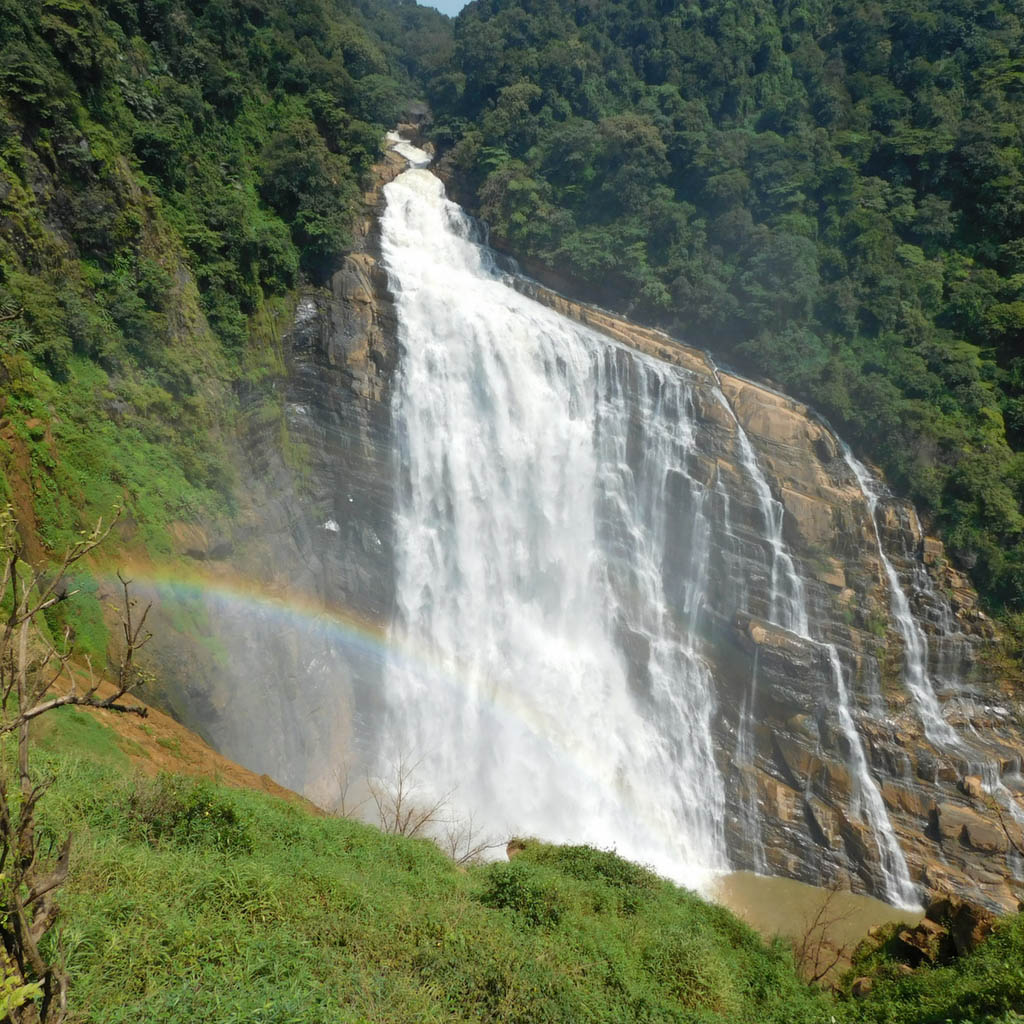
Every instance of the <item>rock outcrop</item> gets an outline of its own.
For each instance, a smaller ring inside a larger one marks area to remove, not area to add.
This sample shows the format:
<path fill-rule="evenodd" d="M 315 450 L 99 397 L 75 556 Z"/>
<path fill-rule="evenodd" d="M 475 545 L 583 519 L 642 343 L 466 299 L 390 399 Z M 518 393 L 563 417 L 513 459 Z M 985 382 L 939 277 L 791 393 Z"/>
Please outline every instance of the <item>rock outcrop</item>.
<path fill-rule="evenodd" d="M 398 355 L 394 312 L 378 257 L 377 215 L 383 202 L 381 188 L 405 167 L 405 160 L 390 152 L 376 170 L 374 187 L 365 197 L 365 214 L 356 226 L 354 247 L 326 289 L 308 289 L 298 296 L 291 324 L 280 331 L 283 363 L 277 375 L 240 394 L 241 416 L 235 456 L 240 507 L 231 522 L 203 524 L 182 523 L 172 532 L 177 554 L 185 561 L 184 583 L 152 588 L 160 619 L 153 644 L 162 688 L 153 697 L 227 756 L 328 806 L 336 797 L 340 777 L 358 770 L 360 740 L 370 743 L 383 659 L 380 645 L 392 612 L 391 538 L 394 477 L 390 390 Z"/>
<path fill-rule="evenodd" d="M 730 373 L 717 373 L 707 356 L 662 334 L 567 299 L 531 281 L 518 280 L 519 290 L 636 350 L 693 373 L 703 426 L 695 445 L 707 467 L 706 486 L 722 495 L 706 612 L 718 698 L 716 747 L 730 797 L 729 844 L 732 863 L 823 884 L 841 876 L 855 889 L 881 895 L 879 848 L 865 819 L 848 739 L 841 728 L 825 642 L 839 650 L 866 758 L 913 879 L 925 894 L 960 894 L 994 910 L 1015 910 L 1024 888 L 1024 834 L 1013 814 L 1024 820 L 1020 690 L 1015 694 L 991 666 L 994 633 L 966 579 L 946 560 L 941 540 L 925 535 L 912 506 L 886 495 L 877 504 L 877 537 L 865 495 L 831 430 L 800 403 Z M 770 551 L 761 509 L 738 450 L 737 423 L 746 432 L 775 499 L 784 507 L 783 538 L 806 588 L 813 643 L 770 623 Z M 877 548 L 880 539 L 928 647 L 927 676 L 956 742 L 930 740 L 905 679 L 904 640 L 891 612 L 890 586 Z M 736 755 L 742 730 L 752 733 L 752 753 L 743 764 Z"/>
<path fill-rule="evenodd" d="M 532 282 L 513 278 L 513 285 L 614 340 L 692 374 L 699 427 L 691 471 L 702 483 L 715 512 L 710 571 L 700 625 L 717 689 L 716 748 L 728 795 L 727 843 L 732 864 L 823 884 L 842 877 L 856 890 L 883 896 L 880 845 L 867 817 L 848 733 L 843 728 L 827 644 L 837 649 L 860 744 L 913 880 L 923 894 L 963 894 L 993 910 L 1015 910 L 1022 891 L 1022 835 L 1008 801 L 1022 805 L 1020 710 L 988 664 L 993 632 L 966 580 L 951 568 L 937 539 L 925 535 L 911 506 L 883 495 L 873 524 L 867 499 L 833 432 L 800 403 L 716 368 L 706 354 L 598 309 L 573 302 Z M 394 314 L 379 261 L 373 218 L 369 215 L 354 250 L 327 290 L 303 294 L 285 338 L 285 363 L 272 396 L 286 418 L 262 417 L 266 392 L 245 395 L 243 491 L 249 496 L 234 528 L 184 526 L 177 537 L 181 553 L 224 582 L 225 599 L 207 587 L 197 599 L 213 657 L 179 663 L 165 702 L 228 756 L 328 803 L 345 755 L 375 741 L 380 715 L 381 635 L 392 615 L 393 443 L 389 397 L 399 352 Z M 762 503 L 739 449 L 744 430 L 773 497 L 784 509 L 782 538 L 805 590 L 811 639 L 772 625 L 772 552 Z M 879 538 L 927 641 L 928 678 L 957 743 L 929 740 L 914 696 L 905 684 L 904 640 L 891 611 L 890 583 L 879 554 Z M 231 588 L 237 575 L 259 581 L 261 600 L 241 600 Z M 619 645 L 635 663 L 645 659 L 625 635 Z M 381 183 L 402 168 L 398 159 L 381 168 Z M 176 665 L 170 642 L 163 662 Z M 304 607 L 328 609 L 311 617 Z"/>

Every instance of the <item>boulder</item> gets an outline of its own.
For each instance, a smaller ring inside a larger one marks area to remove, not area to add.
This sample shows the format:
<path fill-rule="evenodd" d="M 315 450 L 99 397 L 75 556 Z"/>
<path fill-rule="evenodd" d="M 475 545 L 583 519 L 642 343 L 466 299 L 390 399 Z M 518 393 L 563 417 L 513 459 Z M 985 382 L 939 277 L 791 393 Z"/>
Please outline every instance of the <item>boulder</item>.
<path fill-rule="evenodd" d="M 945 894 L 933 899 L 927 906 L 925 921 L 932 922 L 934 926 L 944 928 L 950 937 L 957 955 L 964 955 L 976 949 L 987 937 L 991 933 L 995 918 L 991 912 L 976 903 L 951 894 Z"/>
<path fill-rule="evenodd" d="M 527 841 L 520 838 L 511 838 L 506 845 L 506 856 L 511 860 L 527 849 Z"/>
<path fill-rule="evenodd" d="M 867 997 L 873 989 L 873 979 L 867 976 L 863 976 L 855 979 L 852 986 L 851 991 L 854 998 L 861 999 Z"/>
<path fill-rule="evenodd" d="M 948 803 L 939 803 L 932 812 L 942 841 L 957 841 L 977 851 L 1003 853 L 1009 849 L 1009 841 L 1004 830 L 998 825 L 985 818 L 973 809 Z"/>
<path fill-rule="evenodd" d="M 900 948 L 900 953 L 915 966 L 923 962 L 934 964 L 948 960 L 952 951 L 950 938 L 946 928 L 940 924 L 926 917 L 917 926 L 900 930 L 896 935 Z"/>
<path fill-rule="evenodd" d="M 984 791 L 981 777 L 970 775 L 964 777 L 960 783 L 961 791 L 973 799 L 978 800 L 982 799 Z"/>

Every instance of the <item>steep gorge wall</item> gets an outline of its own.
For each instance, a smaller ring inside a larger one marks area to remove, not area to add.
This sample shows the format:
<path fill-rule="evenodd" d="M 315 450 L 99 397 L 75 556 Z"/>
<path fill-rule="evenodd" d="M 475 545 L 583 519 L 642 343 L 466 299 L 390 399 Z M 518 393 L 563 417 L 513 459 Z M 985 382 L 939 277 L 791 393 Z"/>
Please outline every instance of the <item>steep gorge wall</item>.
<path fill-rule="evenodd" d="M 701 625 L 716 687 L 715 743 L 728 797 L 727 838 L 731 863 L 819 883 L 841 876 L 857 889 L 880 893 L 880 852 L 866 817 L 823 641 L 837 645 L 864 751 L 914 881 L 924 888 L 965 892 L 991 906 L 1012 910 L 1020 897 L 1019 828 L 988 792 L 992 779 L 1020 794 L 1020 709 L 987 664 L 993 634 L 968 584 L 944 559 L 940 542 L 923 534 L 912 507 L 883 496 L 875 518 L 884 547 L 928 639 L 929 669 L 949 721 L 964 739 L 953 747 L 929 740 L 903 678 L 903 639 L 890 611 L 891 597 L 866 497 L 833 434 L 801 404 L 715 368 L 703 353 L 593 307 L 580 305 L 521 278 L 515 287 L 629 347 L 679 367 L 696 381 L 699 427 L 692 468 L 717 502 L 713 552 Z M 252 407 L 240 440 L 246 502 L 233 528 L 181 529 L 179 551 L 230 592 L 238 576 L 257 581 L 268 602 L 224 597 L 208 587 L 199 601 L 210 644 L 177 646 L 173 634 L 158 653 L 166 671 L 165 702 L 229 756 L 329 804 L 345 761 L 372 744 L 382 721 L 383 632 L 391 616 L 394 449 L 389 402 L 398 349 L 393 307 L 380 266 L 373 217 L 367 218 L 357 247 L 326 291 L 304 294 L 285 338 L 285 367 L 275 387 L 287 416 L 284 429 L 259 417 L 260 396 L 242 396 Z M 739 427 L 749 439 L 773 495 L 784 506 L 783 539 L 805 584 L 815 643 L 770 624 L 770 554 L 764 512 L 739 449 Z M 396 159 L 380 169 L 382 183 L 402 168 Z M 316 605 L 330 610 L 319 616 L 300 612 Z"/>
<path fill-rule="evenodd" d="M 994 631 L 968 581 L 946 561 L 941 540 L 925 535 L 912 507 L 885 494 L 877 504 L 877 537 L 865 495 L 833 432 L 802 404 L 729 373 L 717 373 L 705 354 L 598 309 L 578 304 L 533 282 L 519 281 L 516 286 L 552 307 L 624 344 L 692 372 L 697 380 L 702 426 L 695 444 L 708 486 L 723 495 L 705 619 L 717 689 L 716 748 L 731 800 L 728 834 L 732 863 L 820 883 L 841 874 L 857 887 L 878 893 L 879 851 L 861 812 L 848 739 L 838 721 L 837 700 L 825 648 L 770 624 L 765 522 L 738 451 L 737 421 L 750 439 L 775 499 L 784 505 L 783 537 L 805 585 L 814 638 L 837 645 L 854 702 L 854 717 L 890 820 L 907 860 L 912 879 L 926 890 L 953 890 L 1000 909 L 1013 910 L 1024 892 L 1021 860 L 1013 848 L 1024 844 L 1019 823 L 994 799 L 982 777 L 1024 799 L 1020 694 L 993 667 Z M 953 744 L 930 740 L 905 682 L 904 640 L 892 614 L 889 582 L 877 548 L 879 538 L 928 642 L 928 676 L 957 739 Z M 752 721 L 752 746 L 740 757 L 745 711 Z M 714 396 L 718 385 L 733 415 Z M 751 828 L 752 805 L 760 822 Z"/>
<path fill-rule="evenodd" d="M 181 523 L 175 533 L 178 556 L 195 570 L 199 585 L 150 587 L 160 617 L 152 654 L 160 675 L 159 702 L 225 754 L 329 806 L 337 796 L 338 780 L 360 760 L 359 744 L 371 737 L 380 692 L 381 640 L 391 614 L 392 453 L 390 388 L 397 357 L 396 324 L 384 274 L 377 262 L 376 214 L 382 201 L 380 188 L 403 168 L 405 162 L 390 152 L 375 170 L 375 187 L 364 197 L 366 213 L 357 226 L 355 245 L 327 289 L 309 289 L 299 296 L 292 323 L 282 333 L 283 364 L 268 396 L 266 387 L 240 392 L 241 417 L 234 450 L 240 507 L 232 521 L 199 525 Z"/>

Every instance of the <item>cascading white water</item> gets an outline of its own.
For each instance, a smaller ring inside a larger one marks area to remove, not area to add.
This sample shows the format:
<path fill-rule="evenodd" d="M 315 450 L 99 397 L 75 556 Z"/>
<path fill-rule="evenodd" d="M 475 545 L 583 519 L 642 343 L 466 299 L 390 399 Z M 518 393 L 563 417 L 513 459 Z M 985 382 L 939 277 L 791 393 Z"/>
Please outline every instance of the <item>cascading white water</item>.
<path fill-rule="evenodd" d="M 381 245 L 396 302 L 402 355 L 393 408 L 401 459 L 396 537 L 397 603 L 387 690 L 390 711 L 388 759 L 403 754 L 422 760 L 423 781 L 437 793 L 455 789 L 453 800 L 497 832 L 515 829 L 557 841 L 583 841 L 611 847 L 692 885 L 726 864 L 723 834 L 725 797 L 710 738 L 715 691 L 697 646 L 709 549 L 711 496 L 691 471 L 695 410 L 685 374 L 629 351 L 502 285 L 461 209 L 444 198 L 442 184 L 428 171 L 413 169 L 387 186 Z M 670 530 L 665 510 L 671 506 L 687 531 Z"/>
<path fill-rule="evenodd" d="M 783 539 L 783 506 L 771 496 L 770 487 L 744 429 L 719 388 L 716 393 L 719 400 L 732 416 L 736 429 L 742 463 L 754 486 L 773 551 L 771 581 L 771 608 L 774 623 L 826 649 L 838 701 L 837 708 L 840 724 L 850 750 L 850 764 L 857 787 L 854 802 L 854 813 L 862 813 L 872 833 L 878 850 L 886 898 L 893 904 L 916 908 L 919 898 L 876 781 L 871 773 L 863 743 L 855 724 L 843 667 L 836 644 L 822 642 L 811 635 L 807 611 L 805 589 Z M 756 668 L 751 699 L 756 692 Z"/>
<path fill-rule="evenodd" d="M 890 596 L 890 612 L 904 643 L 904 681 L 913 698 L 926 735 L 931 742 L 947 746 L 957 746 L 959 741 L 955 732 L 943 718 L 941 709 L 928 675 L 928 646 L 926 637 L 915 619 L 893 563 L 885 551 L 877 521 L 878 493 L 875 481 L 864 465 L 854 457 L 848 446 L 842 444 L 843 457 L 857 480 L 867 505 L 880 560 L 886 575 Z"/>
<path fill-rule="evenodd" d="M 738 716 L 733 764 L 739 775 L 738 782 L 742 794 L 738 804 L 738 822 L 754 871 L 764 874 L 769 870 L 763 840 L 756 782 L 751 771 L 755 764 L 753 731 L 756 712 L 759 652 L 755 648 L 749 686 L 742 697 Z M 749 600 L 740 552 L 741 542 L 734 531 L 731 519 L 731 500 L 721 475 L 717 474 L 714 493 L 721 530 L 722 555 L 727 556 L 724 561 L 726 576 L 724 587 L 728 595 L 726 606 L 747 609 Z"/>
<path fill-rule="evenodd" d="M 755 651 L 749 691 L 744 696 L 741 704 L 734 764 L 743 772 L 742 781 L 743 792 L 740 803 L 744 839 L 750 851 L 754 869 L 758 873 L 767 874 L 768 868 L 761 827 L 756 787 L 749 770 L 754 764 L 753 743 L 753 724 L 756 711 L 757 683 L 759 651 Z"/>
<path fill-rule="evenodd" d="M 838 698 L 837 709 L 841 726 L 848 743 L 857 786 L 853 804 L 858 805 L 872 831 L 879 854 L 885 889 L 889 902 L 909 908 L 914 908 L 920 905 L 919 894 L 910 877 L 907 863 L 891 824 L 880 790 L 871 773 L 863 743 L 856 727 L 850 707 L 851 703 L 845 680 L 845 672 L 835 644 L 827 644 L 830 666 Z"/>
<path fill-rule="evenodd" d="M 413 167 L 419 168 L 428 166 L 432 160 L 431 154 L 400 137 L 402 136 L 394 130 L 385 135 L 391 149 L 400 155 Z"/>
<path fill-rule="evenodd" d="M 713 750 L 714 685 L 700 651 L 713 535 L 718 548 L 751 546 L 731 531 L 728 492 L 697 469 L 695 402 L 687 372 L 647 358 L 545 308 L 506 286 L 471 223 L 426 170 L 412 169 L 387 186 L 381 246 L 396 302 L 402 353 L 393 406 L 401 462 L 396 530 L 396 600 L 386 698 L 390 710 L 380 769 L 400 758 L 418 760 L 428 801 L 452 790 L 454 804 L 496 833 L 522 832 L 610 847 L 692 885 L 725 866 L 725 793 Z M 856 787 L 852 807 L 875 837 L 886 898 L 905 906 L 916 903 L 915 891 L 854 720 L 844 668 L 836 647 L 812 636 L 805 585 L 783 538 L 783 506 L 774 498 L 751 443 L 720 389 L 716 396 L 735 421 L 738 456 L 764 521 L 768 618 L 826 651 Z M 753 766 L 752 727 L 757 698 L 757 661 L 740 709 L 735 754 L 740 768 Z M 745 841 L 758 868 L 766 864 L 749 770 L 739 811 Z M 744 581 L 717 582 L 728 606 L 743 608 L 748 600 Z M 423 166 L 429 155 L 403 143 L 409 161 Z"/>
<path fill-rule="evenodd" d="M 766 525 L 767 535 L 772 548 L 771 571 L 771 601 L 769 617 L 772 622 L 801 636 L 809 636 L 809 628 L 805 589 L 783 541 L 784 510 L 781 503 L 775 500 L 746 433 L 733 413 L 721 389 L 716 389 L 716 396 L 733 418 L 736 425 L 742 464 L 753 484 Z"/>
<path fill-rule="evenodd" d="M 1001 778 L 1001 767 L 988 758 L 979 758 L 971 749 L 971 745 L 946 722 L 929 675 L 929 649 L 927 637 L 913 614 L 897 572 L 883 545 L 877 519 L 879 493 L 877 481 L 854 455 L 847 445 L 841 444 L 844 459 L 856 478 L 867 504 L 879 555 L 886 577 L 890 594 L 890 613 L 901 635 L 904 646 L 904 664 L 903 681 L 911 693 L 926 736 L 932 743 L 962 760 L 967 774 L 979 775 L 985 790 L 1005 808 L 1018 826 L 1024 826 L 1024 810 Z M 933 602 L 942 610 L 941 625 L 947 634 L 951 631 L 952 617 L 947 602 L 936 598 Z M 922 571 L 924 585 L 933 590 L 934 586 Z"/>

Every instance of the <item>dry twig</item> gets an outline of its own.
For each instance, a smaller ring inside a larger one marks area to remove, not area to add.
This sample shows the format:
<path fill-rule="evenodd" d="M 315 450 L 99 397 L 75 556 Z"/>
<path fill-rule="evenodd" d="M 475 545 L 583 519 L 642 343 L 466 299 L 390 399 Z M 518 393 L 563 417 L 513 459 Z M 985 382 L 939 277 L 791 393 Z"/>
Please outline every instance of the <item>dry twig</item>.
<path fill-rule="evenodd" d="M 71 841 L 69 836 L 61 845 L 54 860 L 43 855 L 36 833 L 36 808 L 52 780 L 34 782 L 30 767 L 30 722 L 63 706 L 83 706 L 146 715 L 145 707 L 120 701 L 140 680 L 134 656 L 151 638 L 145 627 L 149 607 L 138 614 L 126 580 L 121 577 L 123 605 L 121 611 L 123 647 L 111 696 L 99 697 L 100 683 L 87 662 L 89 682 L 83 693 L 69 667 L 72 656 L 71 633 L 67 628 L 58 647 L 44 627 L 43 613 L 74 594 L 67 586 L 67 572 L 104 541 L 112 528 L 101 523 L 70 547 L 54 570 L 31 569 L 24 563 L 11 510 L 0 511 L 0 603 L 9 608 L 0 630 L 0 938 L 4 970 L 24 986 L 37 985 L 41 999 L 10 1007 L 7 1019 L 14 1024 L 60 1024 L 67 1014 L 68 975 L 60 958 L 48 962 L 40 950 L 40 942 L 53 925 L 59 912 L 53 896 L 68 875 Z M 4 744 L 9 736 L 17 737 L 16 788 L 8 780 Z M 53 696 L 51 689 L 65 678 L 68 691 Z"/>

